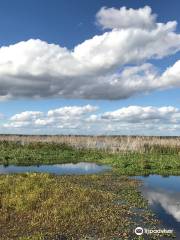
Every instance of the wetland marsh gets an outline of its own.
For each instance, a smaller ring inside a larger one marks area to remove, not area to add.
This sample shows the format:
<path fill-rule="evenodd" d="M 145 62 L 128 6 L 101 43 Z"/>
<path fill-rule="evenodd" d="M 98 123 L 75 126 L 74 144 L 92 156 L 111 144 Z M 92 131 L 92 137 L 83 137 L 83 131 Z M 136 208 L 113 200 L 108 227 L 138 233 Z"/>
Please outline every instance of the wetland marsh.
<path fill-rule="evenodd" d="M 158 214 L 157 209 L 152 207 L 148 199 L 142 190 L 143 183 L 148 177 L 144 178 L 128 177 L 131 176 L 147 176 L 150 174 L 157 174 L 167 176 L 180 174 L 180 163 L 179 146 L 169 146 L 155 145 L 150 147 L 146 146 L 144 151 L 118 151 L 114 152 L 106 149 L 80 147 L 76 147 L 66 143 L 30 141 L 28 142 L 4 140 L 0 142 L 0 162 L 1 166 L 0 183 L 0 223 L 1 227 L 0 234 L 2 240 L 7 239 L 27 240 L 32 239 L 36 240 L 73 239 L 77 240 L 82 239 L 103 239 L 107 240 L 124 239 L 165 239 L 163 235 L 139 236 L 135 236 L 134 229 L 139 226 L 150 229 L 159 229 L 163 227 L 169 227 Z M 171 235 L 166 239 L 172 239 L 176 235 Z M 179 186 L 176 193 L 180 192 Z M 174 225 L 175 229 L 178 223 Z"/>

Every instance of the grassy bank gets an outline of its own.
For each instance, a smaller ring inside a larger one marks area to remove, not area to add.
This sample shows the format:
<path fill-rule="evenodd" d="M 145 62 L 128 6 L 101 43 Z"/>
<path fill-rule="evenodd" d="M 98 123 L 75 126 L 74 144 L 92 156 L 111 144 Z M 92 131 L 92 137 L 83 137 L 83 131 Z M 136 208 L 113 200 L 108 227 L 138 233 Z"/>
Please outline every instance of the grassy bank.
<path fill-rule="evenodd" d="M 76 239 L 82 240 L 89 239 L 115 240 L 116 239 L 142 239 L 136 237 L 133 231 L 137 225 L 137 221 L 142 226 L 150 228 L 158 228 L 159 224 L 147 208 L 147 204 L 142 198 L 137 189 L 138 182 L 132 179 L 114 174 L 108 174 L 81 176 L 54 176 L 46 174 L 35 174 L 7 175 L 0 175 L 1 202 L 0 203 L 0 239 L 12 240 L 33 240 Z"/>
<path fill-rule="evenodd" d="M 145 146 L 145 151 L 122 151 L 114 153 L 105 151 L 101 149 L 95 149 L 77 148 L 61 143 L 34 142 L 22 144 L 17 142 L 0 141 L 0 163 L 6 166 L 11 164 L 20 165 L 57 164 L 55 163 L 81 162 L 79 161 L 88 162 L 95 162 L 101 164 L 110 164 L 114 169 L 116 171 L 123 175 L 145 175 L 149 174 L 176 175 L 180 175 L 180 149 L 176 146 L 166 146 L 154 145 L 150 147 L 149 145 Z"/>

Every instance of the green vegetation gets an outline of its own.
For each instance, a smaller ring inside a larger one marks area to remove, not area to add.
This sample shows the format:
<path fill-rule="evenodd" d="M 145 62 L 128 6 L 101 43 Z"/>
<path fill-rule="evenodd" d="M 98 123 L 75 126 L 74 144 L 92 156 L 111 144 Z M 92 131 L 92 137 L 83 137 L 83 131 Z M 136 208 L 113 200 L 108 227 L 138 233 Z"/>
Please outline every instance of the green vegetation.
<path fill-rule="evenodd" d="M 144 175 L 153 174 L 172 175 L 170 174 L 176 175 L 180 174 L 180 148 L 172 146 L 166 147 L 158 145 L 150 146 L 148 145 L 144 146 L 144 151 L 130 151 L 111 153 L 106 151 L 94 149 L 79 148 L 74 148 L 66 144 L 52 143 L 44 143 L 38 142 L 22 144 L 16 142 L 12 142 L 2 141 L 0 144 L 0 164 L 4 164 L 5 166 L 11 164 L 19 165 L 48 164 L 64 163 L 73 162 L 95 162 L 101 164 L 109 164 L 117 171 L 122 175 Z"/>
<path fill-rule="evenodd" d="M 98 161 L 103 158 L 103 153 L 95 150 L 79 149 L 74 148 L 65 144 L 47 143 L 31 143 L 23 145 L 15 142 L 9 142 L 3 141 L 5 142 L 0 142 L 0 164 L 8 165 L 11 164 L 20 165 L 47 164 L 64 163 L 68 162 L 91 161 Z"/>
<path fill-rule="evenodd" d="M 114 174 L 89 175 L 83 176 L 55 176 L 47 174 L 42 174 L 32 173 L 34 174 L 0 175 L 1 200 L 0 205 L 0 239 L 5 240 L 24 240 L 33 239 L 39 240 L 43 239 L 46 240 L 63 239 L 62 236 L 67 237 L 68 240 L 73 239 L 103 239 L 107 240 L 128 239 L 141 239 L 136 237 L 133 231 L 137 226 L 136 222 L 138 217 L 138 222 L 143 226 L 158 229 L 159 224 L 147 208 L 147 202 L 144 201 L 137 189 L 138 181 Z"/>
<path fill-rule="evenodd" d="M 130 152 L 118 154 L 114 154 L 112 157 L 108 157 L 105 159 L 103 159 L 103 162 L 107 164 L 111 164 L 114 168 L 118 172 L 123 175 L 147 175 L 151 174 L 168 175 L 179 175 L 180 173 L 180 154 L 176 153 L 172 154 L 171 153 L 167 154 L 163 154 L 159 152 L 148 152 L 142 153 L 134 152 Z"/>
<path fill-rule="evenodd" d="M 51 164 L 75 162 L 95 162 L 99 164 L 110 164 L 114 171 L 97 175 L 67 176 L 58 176 L 47 174 L 39 174 L 35 173 L 29 174 L 14 174 L 0 175 L 0 239 L 5 240 L 56 240 L 54 239 L 96 240 L 144 239 L 142 237 L 137 237 L 133 232 L 137 224 L 143 227 L 159 229 L 160 224 L 148 209 L 147 203 L 142 197 L 138 189 L 139 181 L 126 177 L 130 175 L 146 175 L 150 174 L 175 175 L 180 175 L 180 147 L 173 141 L 173 145 L 167 145 L 159 144 L 154 139 L 155 145 L 145 143 L 136 149 L 135 147 L 131 148 L 118 146 L 115 151 L 108 150 L 108 147 L 99 149 L 74 146 L 66 143 L 54 142 L 42 142 L 34 141 L 30 142 L 16 141 L 6 141 L 4 140 L 0 142 L 0 164 L 7 166 L 12 164 L 17 165 L 30 165 Z M 134 141 L 134 137 L 130 140 Z M 157 239 L 161 239 L 159 235 Z"/>

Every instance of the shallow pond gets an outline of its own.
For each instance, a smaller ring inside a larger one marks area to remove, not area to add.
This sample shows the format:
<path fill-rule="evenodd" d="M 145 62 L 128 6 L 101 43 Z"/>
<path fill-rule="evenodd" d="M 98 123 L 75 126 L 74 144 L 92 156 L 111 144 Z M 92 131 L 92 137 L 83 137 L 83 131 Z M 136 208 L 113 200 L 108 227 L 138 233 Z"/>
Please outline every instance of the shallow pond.
<path fill-rule="evenodd" d="M 29 166 L 20 166 L 10 165 L 8 166 L 0 165 L 0 174 L 19 173 L 34 172 L 49 173 L 59 175 L 67 175 L 74 174 L 78 175 L 85 174 L 90 174 L 99 173 L 105 171 L 111 170 L 111 167 L 106 165 L 98 165 L 95 163 L 80 162 L 75 164 L 73 163 L 62 164 L 48 165 L 43 165 L 35 166 L 37 165 Z"/>
<path fill-rule="evenodd" d="M 147 199 L 151 209 L 157 216 L 161 221 L 163 225 L 164 228 L 169 229 L 174 229 L 175 232 L 177 236 L 177 239 L 180 239 L 180 176 L 173 176 L 165 177 L 157 175 L 152 175 L 145 177 L 139 176 L 141 177 L 135 177 L 143 181 L 143 185 L 141 189 L 143 196 Z"/>

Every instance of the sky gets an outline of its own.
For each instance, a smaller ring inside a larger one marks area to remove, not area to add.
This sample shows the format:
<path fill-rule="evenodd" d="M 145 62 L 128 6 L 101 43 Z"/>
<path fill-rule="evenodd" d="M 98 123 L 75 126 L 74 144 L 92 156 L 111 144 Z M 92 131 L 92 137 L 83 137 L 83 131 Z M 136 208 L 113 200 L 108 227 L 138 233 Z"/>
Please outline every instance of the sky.
<path fill-rule="evenodd" d="M 138 0 L 126 0 L 122 1 L 112 0 L 60 0 L 33 0 L 29 1 L 19 0 L 0 0 L 0 134 L 48 134 L 133 135 L 180 135 L 180 5 L 179 1 L 175 0 L 171 1 L 155 0 L 148 1 Z"/>

